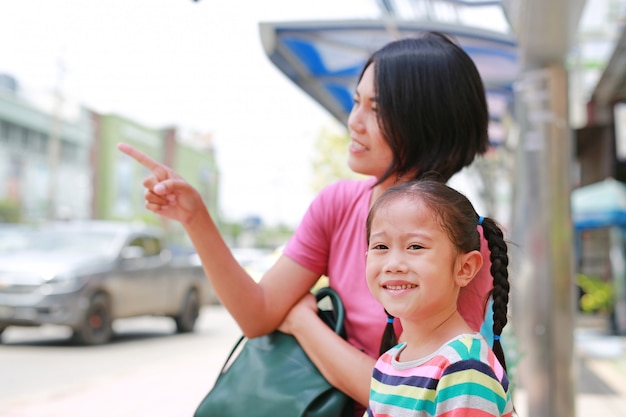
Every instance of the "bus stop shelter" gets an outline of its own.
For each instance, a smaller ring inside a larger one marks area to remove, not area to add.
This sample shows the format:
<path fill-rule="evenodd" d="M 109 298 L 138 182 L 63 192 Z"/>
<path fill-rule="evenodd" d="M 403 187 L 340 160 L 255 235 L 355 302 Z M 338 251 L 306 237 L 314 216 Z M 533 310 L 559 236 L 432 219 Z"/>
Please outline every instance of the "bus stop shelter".
<path fill-rule="evenodd" d="M 267 56 L 287 77 L 311 96 L 339 121 L 345 125 L 351 108 L 358 75 L 366 60 L 372 52 L 395 38 L 411 36 L 421 31 L 440 31 L 451 35 L 472 58 L 479 69 L 487 92 L 487 98 L 491 114 L 490 137 L 495 145 L 503 141 L 502 118 L 513 101 L 512 85 L 518 74 L 518 52 L 515 40 L 510 34 L 440 22 L 391 21 L 387 20 L 359 20 L 354 21 L 298 22 L 265 22 L 260 25 L 261 39 Z"/>

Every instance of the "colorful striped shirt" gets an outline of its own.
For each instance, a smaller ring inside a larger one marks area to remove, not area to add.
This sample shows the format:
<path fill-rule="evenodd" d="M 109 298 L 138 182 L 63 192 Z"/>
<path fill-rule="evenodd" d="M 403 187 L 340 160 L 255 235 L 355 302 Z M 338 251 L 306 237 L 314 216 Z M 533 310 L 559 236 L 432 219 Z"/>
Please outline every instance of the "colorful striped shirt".
<path fill-rule="evenodd" d="M 397 358 L 407 344 L 400 344 L 386 352 L 378 359 L 372 377 L 369 406 L 365 415 L 371 417 L 423 417 L 438 416 L 443 417 L 464 416 L 481 417 L 502 416 L 511 417 L 513 409 L 509 388 L 509 382 L 506 373 L 486 341 L 479 333 L 458 336 L 445 344 L 434 353 L 424 358 L 405 362 L 398 362 Z"/>

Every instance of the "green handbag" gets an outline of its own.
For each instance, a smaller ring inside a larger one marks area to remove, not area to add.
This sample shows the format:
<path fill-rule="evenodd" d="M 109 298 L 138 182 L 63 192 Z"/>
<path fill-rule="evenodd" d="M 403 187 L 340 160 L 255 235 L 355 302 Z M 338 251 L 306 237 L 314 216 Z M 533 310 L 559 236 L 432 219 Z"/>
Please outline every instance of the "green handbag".
<path fill-rule="evenodd" d="M 195 412 L 194 417 L 237 417 L 241 416 L 264 417 L 342 417 L 352 416 L 354 411 L 353 400 L 330 384 L 320 373 L 293 336 L 276 331 L 271 334 L 246 340 L 243 336 L 235 345 L 228 357 L 213 387 L 200 404 Z M 320 308 L 320 317 L 338 333 L 345 338 L 343 323 L 345 312 L 340 298 L 334 290 L 324 286 L 316 294 L 318 305 L 323 298 L 329 297 L 332 303 L 332 311 Z M 244 339 L 245 341 L 238 355 L 231 363 L 231 358 Z"/>

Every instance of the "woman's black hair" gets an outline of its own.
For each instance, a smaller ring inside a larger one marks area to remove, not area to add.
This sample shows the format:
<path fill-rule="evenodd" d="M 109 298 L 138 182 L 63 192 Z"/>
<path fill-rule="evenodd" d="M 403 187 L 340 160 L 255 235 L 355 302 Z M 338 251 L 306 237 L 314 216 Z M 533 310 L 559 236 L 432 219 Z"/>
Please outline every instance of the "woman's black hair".
<path fill-rule="evenodd" d="M 413 179 L 420 178 L 425 172 L 437 172 L 446 180 L 472 162 L 476 155 L 486 152 L 489 145 L 488 136 L 489 116 L 483 82 L 474 63 L 467 53 L 447 36 L 438 32 L 426 32 L 417 37 L 401 39 L 390 43 L 373 53 L 366 63 L 360 76 L 359 82 L 368 66 L 374 65 L 375 93 L 378 105 L 378 123 L 385 139 L 392 149 L 394 160 L 377 183 L 382 182 L 393 175 L 402 176 L 408 173 L 414 174 Z"/>
<path fill-rule="evenodd" d="M 406 197 L 423 202 L 434 214 L 459 253 L 467 253 L 474 250 L 479 251 L 481 240 L 477 227 L 480 223 L 490 251 L 491 266 L 490 271 L 493 281 L 493 288 L 491 295 L 493 302 L 493 331 L 494 337 L 493 350 L 496 356 L 506 371 L 506 363 L 500 339 L 503 329 L 508 321 L 507 316 L 510 287 L 508 277 L 508 259 L 507 246 L 501 228 L 492 218 L 480 217 L 467 197 L 438 180 L 426 179 L 417 181 L 411 181 L 390 188 L 373 204 L 367 219 L 367 232 L 368 244 L 371 231 L 371 224 L 381 207 L 401 197 Z M 391 339 L 388 332 L 392 325 L 388 319 L 388 324 L 381 343 L 382 353 L 394 345 L 396 341 Z"/>

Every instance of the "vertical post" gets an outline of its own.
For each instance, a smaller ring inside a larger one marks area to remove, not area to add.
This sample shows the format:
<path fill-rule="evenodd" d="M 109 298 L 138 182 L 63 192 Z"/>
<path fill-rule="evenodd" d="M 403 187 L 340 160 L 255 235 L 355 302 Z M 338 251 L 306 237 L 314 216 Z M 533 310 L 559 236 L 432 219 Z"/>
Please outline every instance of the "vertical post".
<path fill-rule="evenodd" d="M 58 79 L 54 91 L 54 102 L 52 111 L 50 128 L 48 140 L 48 171 L 49 175 L 48 192 L 48 199 L 47 216 L 48 220 L 55 220 L 57 216 L 57 209 L 58 203 L 57 199 L 58 185 L 58 176 L 61 148 L 61 140 L 60 136 L 61 130 L 61 113 L 63 101 L 61 90 L 62 81 L 64 74 L 63 60 L 59 59 L 58 64 Z"/>
<path fill-rule="evenodd" d="M 615 331 L 621 335 L 626 335 L 626 257 L 624 251 L 625 238 L 624 237 L 624 231 L 621 227 L 613 226 L 609 232 L 609 242 L 610 240 L 609 256 L 612 274 L 612 280 L 614 288 L 615 316 Z"/>
<path fill-rule="evenodd" d="M 574 296 L 573 269 L 573 236 L 570 211 L 571 175 L 573 148 L 568 119 L 567 73 L 563 65 L 554 65 L 546 68 L 524 71 L 516 88 L 516 107 L 520 132 L 511 237 L 512 263 L 515 267 L 512 282 L 512 303 L 513 319 L 521 341 L 520 373 L 522 384 L 528 395 L 528 416 L 547 417 L 575 417 L 575 404 L 573 366 Z"/>
<path fill-rule="evenodd" d="M 59 93 L 55 91 L 55 108 L 53 111 L 48 140 L 48 190 L 47 220 L 55 220 L 57 216 L 57 192 L 58 175 L 60 155 L 60 119 L 58 107 L 60 102 L 59 97 Z"/>

